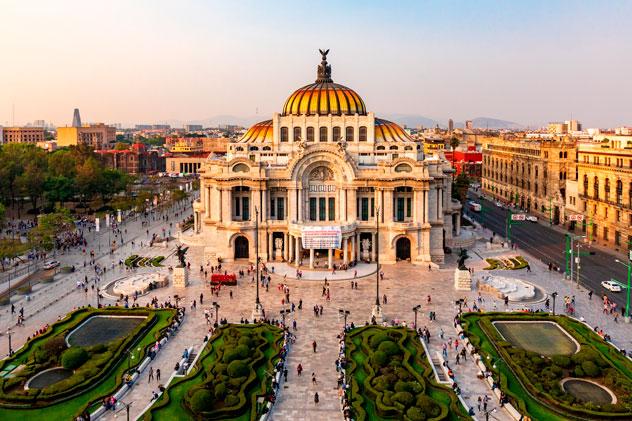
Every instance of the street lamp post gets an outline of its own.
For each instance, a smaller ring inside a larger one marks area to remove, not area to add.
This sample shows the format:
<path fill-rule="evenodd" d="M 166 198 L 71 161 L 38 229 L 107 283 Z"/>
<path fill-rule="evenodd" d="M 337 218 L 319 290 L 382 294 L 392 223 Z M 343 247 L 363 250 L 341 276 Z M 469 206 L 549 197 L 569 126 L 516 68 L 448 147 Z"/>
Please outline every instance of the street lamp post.
<path fill-rule="evenodd" d="M 12 347 L 12 341 L 11 339 L 12 335 L 12 331 L 10 327 L 7 331 L 8 339 L 9 352 L 9 356 L 12 356 L 13 352 Z"/>
<path fill-rule="evenodd" d="M 418 313 L 421 308 L 421 305 L 417 305 L 412 309 L 414 313 L 414 328 L 417 329 L 417 319 Z"/>
<path fill-rule="evenodd" d="M 350 314 L 350 311 L 342 309 L 339 309 L 339 315 L 344 317 L 344 327 L 346 330 L 347 322 L 347 318 Z"/>
<path fill-rule="evenodd" d="M 383 320 L 383 315 L 382 310 L 380 304 L 379 285 L 380 277 L 380 265 L 379 261 L 380 257 L 379 250 L 379 223 L 381 214 L 379 206 L 376 209 L 376 245 L 375 243 L 376 251 L 376 263 L 377 267 L 376 274 L 376 299 L 374 307 L 373 307 L 371 319 L 380 324 Z"/>
<path fill-rule="evenodd" d="M 126 403 L 121 400 L 119 400 L 119 403 L 125 406 L 126 412 L 127 421 L 131 420 L 130 419 L 130 408 L 133 402 L 133 401 Z M 116 419 L 116 415 L 115 413 L 115 417 Z"/>
<path fill-rule="evenodd" d="M 553 298 L 553 302 L 552 313 L 554 317 L 555 315 L 555 310 L 556 298 L 558 294 L 557 292 L 553 292 L 551 295 L 551 297 Z"/>
<path fill-rule="evenodd" d="M 617 262 L 627 267 L 627 276 L 626 299 L 626 306 L 625 310 L 624 319 L 626 323 L 630 323 L 630 295 L 631 283 L 632 269 L 632 265 L 628 264 L 616 259 L 616 263 Z"/>
<path fill-rule="evenodd" d="M 257 206 L 255 206 L 255 243 L 256 265 L 256 296 L 255 307 L 253 311 L 252 316 L 253 320 L 261 320 L 263 317 L 263 307 L 261 304 L 259 294 L 259 284 L 260 280 L 259 273 L 259 243 L 258 239 L 259 235 L 259 211 Z"/>
<path fill-rule="evenodd" d="M 214 301 L 212 304 L 215 309 L 215 327 L 217 327 L 219 326 L 218 321 L 218 315 L 220 306 L 219 303 Z"/>

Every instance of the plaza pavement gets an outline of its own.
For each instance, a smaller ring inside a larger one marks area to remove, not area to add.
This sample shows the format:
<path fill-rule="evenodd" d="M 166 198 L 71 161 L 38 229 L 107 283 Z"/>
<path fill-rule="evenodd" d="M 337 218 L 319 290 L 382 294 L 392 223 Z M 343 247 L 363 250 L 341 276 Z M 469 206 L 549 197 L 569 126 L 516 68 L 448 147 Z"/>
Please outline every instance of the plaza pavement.
<path fill-rule="evenodd" d="M 294 311 L 287 323 L 297 320 L 296 343 L 291 347 L 288 359 L 288 382 L 282 382 L 277 402 L 271 413 L 271 420 L 342 419 L 338 400 L 335 362 L 338 352 L 338 336 L 344 324 L 337 311 L 343 309 L 351 311 L 348 321 L 360 325 L 369 320 L 371 309 L 375 302 L 375 275 L 357 279 L 359 289 L 351 289 L 349 280 L 330 281 L 331 302 L 326 301 L 322 294 L 322 282 L 288 279 L 291 301 L 298 305 L 299 299 L 303 300 L 303 309 Z M 442 342 L 438 335 L 443 329 L 445 340 L 457 338 L 452 319 L 456 313 L 454 301 L 467 296 L 469 304 L 474 302 L 478 292 L 455 292 L 453 286 L 455 256 L 449 256 L 444 269 L 428 271 L 427 267 L 402 263 L 384 266 L 385 278 L 380 285 L 380 300 L 384 293 L 389 301 L 383 307 L 386 318 L 412 323 L 414 317 L 412 306 L 422 304 L 418 327 L 428 326 L 432 336 L 429 346 L 432 356 L 441 351 Z M 255 298 L 255 284 L 246 276 L 234 287 L 224 287 L 217 298 L 212 296 L 198 269 L 204 263 L 202 248 L 192 248 L 186 257 L 191 263 L 190 286 L 183 289 L 169 287 L 156 290 L 138 300 L 142 306 L 155 296 L 162 302 L 178 293 L 187 309 L 184 322 L 178 334 L 166 344 L 150 366 L 162 372 L 161 384 L 166 382 L 185 348 L 195 346 L 198 350 L 208 329 L 203 314 L 204 309 L 212 310 L 212 300 L 220 304 L 219 317 L 234 322 L 250 318 Z M 589 324 L 605 328 L 616 344 L 627 349 L 632 348 L 630 330 L 631 326 L 613 322 L 612 316 L 602 315 L 599 296 L 589 300 L 585 291 L 575 289 L 557 273 L 549 272 L 545 265 L 526 255 L 533 271 L 502 271 L 504 276 L 512 276 L 532 282 L 547 291 L 558 290 L 557 311 L 561 312 L 563 295 L 576 295 L 578 317 L 584 317 Z M 94 292 L 90 291 L 87 296 L 74 288 L 75 280 L 84 277 L 82 273 L 67 275 L 65 280 L 55 282 L 46 293 L 36 297 L 24 307 L 26 315 L 42 306 L 35 317 L 27 317 L 24 327 L 16 327 L 12 336 L 14 349 L 22 345 L 33 330 L 47 323 L 51 323 L 77 306 L 95 302 Z M 467 403 L 475 408 L 477 398 L 483 394 L 492 395 L 486 384 L 476 378 L 477 371 L 471 358 L 455 366 L 454 351 L 450 350 L 448 359 Z M 158 382 L 149 382 L 145 371 L 139 381 L 122 400 L 133 403 L 130 411 L 131 419 L 137 418 L 149 402 Z M 274 273 L 269 291 L 260 288 L 260 298 L 269 317 L 280 318 L 283 294 L 276 288 L 283 278 Z M 481 276 L 485 257 L 500 254 L 487 251 L 480 241 L 471 252 L 466 264 L 474 269 L 474 277 Z M 125 247 L 115 255 L 115 262 L 133 253 L 147 255 L 169 255 L 172 249 Z M 484 309 L 504 309 L 504 303 L 484 294 Z M 145 228 L 131 224 L 127 234 L 131 237 L 146 238 Z M 5 332 L 12 320 L 4 308 L 0 314 L 0 324 Z M 102 285 L 127 273 L 117 269 L 109 273 Z M 247 269 L 248 263 L 226 265 L 225 270 Z M 314 317 L 313 305 L 323 305 L 323 317 Z M 7 353 L 7 338 L 0 338 L 0 353 Z M 510 419 L 503 409 L 493 415 L 498 420 Z M 437 321 L 428 321 L 428 311 L 437 311 Z M 301 377 L 296 376 L 296 365 L 303 364 L 304 371 Z M 163 223 L 155 223 L 149 231 L 161 231 Z M 508 309 L 522 309 L 524 305 L 511 303 Z M 163 265 L 174 265 L 176 259 L 172 256 Z M 317 390 L 321 401 L 315 405 L 313 398 Z M 317 341 L 317 353 L 312 352 L 312 341 Z M 317 384 L 312 384 L 311 372 L 316 374 Z M 199 303 L 200 292 L 204 294 L 204 305 Z M 191 310 L 192 300 L 196 300 L 197 309 Z M 427 305 L 427 294 L 432 296 L 432 303 Z M 108 413 L 105 418 L 113 419 L 115 413 Z M 81 255 L 61 258 L 82 259 Z M 109 263 L 109 255 L 100 259 Z M 542 307 L 543 303 L 535 303 L 532 307 Z M 509 255 L 521 252 L 503 251 Z M 65 297 L 55 301 L 56 295 Z M 498 406 L 492 399 L 491 407 Z"/>

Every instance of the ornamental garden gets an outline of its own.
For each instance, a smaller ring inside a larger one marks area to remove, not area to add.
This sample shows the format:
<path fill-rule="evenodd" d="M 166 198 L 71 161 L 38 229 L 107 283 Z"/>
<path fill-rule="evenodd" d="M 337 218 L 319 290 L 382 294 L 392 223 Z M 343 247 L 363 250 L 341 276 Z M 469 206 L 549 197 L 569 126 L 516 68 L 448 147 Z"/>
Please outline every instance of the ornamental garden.
<path fill-rule="evenodd" d="M 235 420 L 256 420 L 266 409 L 258 407 L 258 398 L 262 397 L 269 398 L 272 393 L 272 374 L 277 363 L 281 357 L 283 334 L 282 329 L 269 325 L 227 325 L 219 328 L 206 345 L 189 375 L 175 378 L 161 396 L 145 415 L 144 420 L 226 419 Z"/>
<path fill-rule="evenodd" d="M 552 316 L 542 313 L 467 313 L 461 317 L 463 331 L 488 368 L 492 371 L 494 380 L 519 412 L 539 420 L 632 420 L 632 361 L 606 342 L 589 327 L 579 321 L 563 316 Z"/>
<path fill-rule="evenodd" d="M 73 419 L 82 414 L 92 412 L 100 406 L 103 398 L 111 395 L 122 386 L 127 373 L 132 373 L 142 360 L 148 355 L 153 344 L 164 335 L 174 319 L 177 311 L 170 309 L 163 310 L 110 308 L 102 309 L 83 308 L 75 311 L 38 334 L 10 357 L 0 362 L 0 420 L 21 420 L 28 417 L 35 419 Z"/>
<path fill-rule="evenodd" d="M 347 361 L 346 376 L 351 379 L 351 390 L 348 395 L 352 409 L 354 420 L 408 420 L 412 421 L 425 420 L 448 420 L 469 419 L 467 413 L 451 389 L 437 383 L 434 379 L 433 371 L 423 347 L 414 331 L 403 327 L 387 328 L 376 326 L 367 326 L 353 330 L 345 335 L 345 353 Z"/>

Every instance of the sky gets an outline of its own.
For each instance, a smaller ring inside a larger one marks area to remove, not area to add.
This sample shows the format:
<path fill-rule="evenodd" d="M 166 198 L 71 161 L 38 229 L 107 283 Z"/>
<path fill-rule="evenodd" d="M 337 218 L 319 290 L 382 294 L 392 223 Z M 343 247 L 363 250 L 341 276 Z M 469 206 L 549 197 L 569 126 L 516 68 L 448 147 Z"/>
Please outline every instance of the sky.
<path fill-rule="evenodd" d="M 417 114 L 443 121 L 452 118 L 456 121 L 485 116 L 532 125 L 576 117 L 588 127 L 612 127 L 632 124 L 632 57 L 630 53 L 632 1 L 361 1 L 131 0 L 86 1 L 64 0 L 0 0 L 0 125 L 24 124 L 40 118 L 58 125 L 70 125 L 74 107 L 80 108 L 83 121 L 130 124 L 199 120 L 221 115 L 266 118 L 280 111 L 287 97 L 296 89 L 315 80 L 320 48 L 328 48 L 333 80 L 354 89 L 375 114 Z"/>

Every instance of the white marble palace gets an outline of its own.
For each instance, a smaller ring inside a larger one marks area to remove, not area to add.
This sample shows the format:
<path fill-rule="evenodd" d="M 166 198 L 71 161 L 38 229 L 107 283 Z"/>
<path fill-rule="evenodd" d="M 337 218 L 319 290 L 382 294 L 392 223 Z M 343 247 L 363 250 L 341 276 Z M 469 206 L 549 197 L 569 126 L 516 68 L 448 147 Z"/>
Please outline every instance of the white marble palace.
<path fill-rule="evenodd" d="M 283 261 L 306 267 L 330 267 L 334 264 L 376 260 L 376 236 L 379 230 L 379 256 L 381 264 L 404 260 L 414 263 L 443 262 L 445 242 L 460 231 L 460 204 L 451 200 L 451 167 L 444 159 L 424 156 L 422 145 L 415 142 L 398 124 L 378 118 L 367 110 L 361 97 L 351 89 L 333 82 L 330 67 L 326 60 L 327 51 L 323 51 L 315 82 L 300 88 L 289 96 L 281 112 L 251 127 L 240 140 L 229 144 L 226 157 L 210 157 L 200 171 L 200 199 L 194 203 L 194 235 L 186 237 L 183 241 L 204 246 L 207 259 L 255 259 L 255 233 L 258 228 L 259 257 L 266 261 Z"/>

